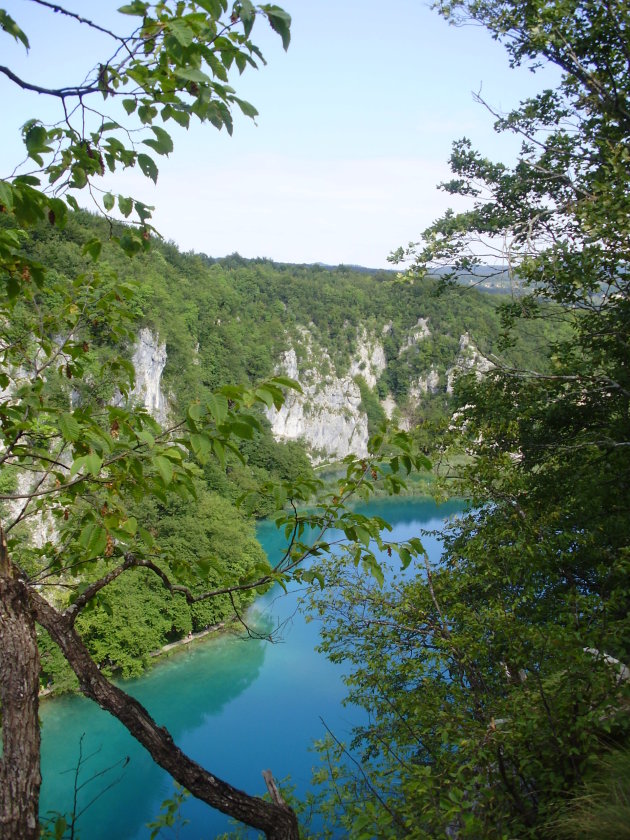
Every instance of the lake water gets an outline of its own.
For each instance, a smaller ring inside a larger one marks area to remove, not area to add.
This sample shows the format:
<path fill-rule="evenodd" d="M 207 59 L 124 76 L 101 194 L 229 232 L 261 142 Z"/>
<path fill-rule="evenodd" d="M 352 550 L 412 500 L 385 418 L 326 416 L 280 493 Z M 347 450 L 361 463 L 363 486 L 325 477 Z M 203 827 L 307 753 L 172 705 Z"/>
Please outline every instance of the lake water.
<path fill-rule="evenodd" d="M 318 640 L 318 622 L 307 623 L 298 609 L 299 592 L 283 595 L 275 588 L 257 601 L 254 608 L 262 621 L 281 628 L 280 639 L 276 644 L 224 635 L 182 649 L 139 679 L 124 683 L 124 688 L 144 704 L 159 724 L 167 726 L 177 744 L 210 771 L 252 794 L 262 794 L 265 788 L 260 771 L 270 768 L 278 780 L 290 775 L 298 794 L 307 790 L 317 757 L 310 749 L 312 742 L 326 734 L 321 719 L 344 741 L 354 725 L 362 720 L 362 711 L 344 706 L 343 666 L 334 665 L 314 650 Z M 158 814 L 162 801 L 173 794 L 172 781 L 114 718 L 84 698 L 72 696 L 55 699 L 42 705 L 42 817 L 50 810 L 71 813 L 75 770 L 81 748 L 84 761 L 80 769 L 77 812 L 85 811 L 76 824 L 82 840 L 145 840 L 150 836 L 145 824 Z M 364 512 L 385 518 L 395 527 L 388 539 L 405 540 L 425 529 L 440 529 L 445 519 L 463 509 L 457 501 L 438 507 L 431 501 L 405 498 L 372 502 Z M 182 840 L 210 839 L 229 828 L 229 819 L 193 799 L 183 807 L 183 816 L 190 821 L 178 834 Z M 271 523 L 261 524 L 258 537 L 272 560 L 284 543 Z M 435 537 L 422 537 L 431 558 L 439 557 L 440 543 Z"/>

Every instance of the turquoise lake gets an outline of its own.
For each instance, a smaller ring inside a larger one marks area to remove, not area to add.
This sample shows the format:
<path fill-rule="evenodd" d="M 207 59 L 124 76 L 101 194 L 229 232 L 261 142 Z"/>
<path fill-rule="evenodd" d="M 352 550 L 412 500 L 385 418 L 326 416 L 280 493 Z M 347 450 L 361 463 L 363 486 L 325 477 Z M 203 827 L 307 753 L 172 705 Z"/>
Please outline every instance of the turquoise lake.
<path fill-rule="evenodd" d="M 278 780 L 289 775 L 299 794 L 307 789 L 317 757 L 310 749 L 312 742 L 325 734 L 321 717 L 340 739 L 347 739 L 354 725 L 362 720 L 362 711 L 344 706 L 343 666 L 334 665 L 314 650 L 318 642 L 318 621 L 306 622 L 298 608 L 299 592 L 284 595 L 276 588 L 259 599 L 253 608 L 261 620 L 282 628 L 276 644 L 224 634 L 184 648 L 139 679 L 124 683 L 124 688 L 142 702 L 158 722 L 169 729 L 177 745 L 215 774 L 255 795 L 265 791 L 261 770 L 270 768 Z M 73 782 L 81 745 L 84 762 L 80 772 L 77 812 L 85 811 L 76 824 L 81 840 L 145 840 L 150 836 L 145 824 L 158 814 L 162 801 L 173 793 L 172 781 L 114 718 L 83 698 L 71 696 L 42 703 L 42 787 L 41 814 L 72 811 Z M 372 502 L 364 512 L 384 517 L 394 526 L 390 539 L 403 540 L 427 530 L 440 530 L 445 520 L 463 509 L 460 502 L 450 502 L 439 507 L 427 500 L 405 499 Z M 183 807 L 183 816 L 190 821 L 178 834 L 182 840 L 210 839 L 231 827 L 228 818 L 191 799 Z M 261 524 L 258 537 L 272 560 L 284 543 L 271 523 Z M 431 558 L 439 557 L 440 541 L 434 536 L 421 536 Z"/>

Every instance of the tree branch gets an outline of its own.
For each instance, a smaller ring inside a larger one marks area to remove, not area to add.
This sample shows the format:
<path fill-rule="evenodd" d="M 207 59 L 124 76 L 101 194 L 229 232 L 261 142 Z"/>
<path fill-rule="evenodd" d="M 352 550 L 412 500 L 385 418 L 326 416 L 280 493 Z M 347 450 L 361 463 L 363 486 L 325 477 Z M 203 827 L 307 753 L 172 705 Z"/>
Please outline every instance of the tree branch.
<path fill-rule="evenodd" d="M 124 562 L 96 581 L 86 588 L 64 612 L 63 615 L 69 619 L 71 625 L 73 625 L 79 613 L 96 594 L 119 576 L 125 571 L 135 565 L 132 555 L 126 555 Z"/>
<path fill-rule="evenodd" d="M 137 700 L 109 682 L 99 670 L 72 625 L 70 618 L 60 613 L 35 591 L 30 588 L 29 597 L 34 616 L 59 647 L 78 678 L 82 693 L 118 719 L 136 740 L 144 746 L 155 761 L 192 794 L 212 807 L 264 833 L 269 840 L 299 840 L 297 818 L 290 809 L 249 795 L 215 776 L 191 759 L 176 746 L 167 730 L 159 726 Z"/>
<path fill-rule="evenodd" d="M 29 90 L 38 93 L 63 99 L 73 96 L 82 96 L 86 94 L 95 92 L 99 90 L 98 85 L 93 84 L 76 87 L 70 87 L 54 89 L 44 87 L 30 83 L 20 78 L 6 66 L 0 65 L 0 72 L 24 90 Z"/>
<path fill-rule="evenodd" d="M 83 17 L 76 13 L 70 11 L 56 4 L 48 2 L 45 0 L 32 0 L 30 1 L 50 9 L 54 12 L 67 16 L 74 19 L 80 23 L 103 33 L 124 44 L 126 43 L 126 39 L 99 25 L 90 20 Z"/>

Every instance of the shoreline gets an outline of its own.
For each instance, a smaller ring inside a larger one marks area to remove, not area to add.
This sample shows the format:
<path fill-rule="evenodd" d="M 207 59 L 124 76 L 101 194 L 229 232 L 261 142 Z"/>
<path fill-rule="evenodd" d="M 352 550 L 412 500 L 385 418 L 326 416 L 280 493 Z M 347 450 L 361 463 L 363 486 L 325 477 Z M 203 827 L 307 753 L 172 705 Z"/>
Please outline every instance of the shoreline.
<path fill-rule="evenodd" d="M 218 631 L 225 630 L 228 624 L 232 621 L 234 617 L 226 621 L 222 621 L 214 625 L 209 626 L 203 630 L 196 633 L 190 633 L 186 636 L 173 642 L 167 644 L 156 650 L 149 653 L 150 657 L 156 659 L 166 654 L 171 651 L 194 642 Z"/>
<path fill-rule="evenodd" d="M 170 653 L 213 634 L 226 631 L 237 617 L 233 616 L 230 618 L 208 627 L 203 630 L 196 633 L 191 633 L 187 636 L 167 644 L 156 650 L 149 652 L 148 656 L 153 660 L 150 667 L 157 663 L 162 657 L 167 658 Z M 53 699 L 68 694 L 79 694 L 81 693 L 78 689 L 56 693 L 54 686 L 40 689 L 38 695 L 39 700 Z M 149 670 L 151 668 L 146 668 L 145 671 Z"/>

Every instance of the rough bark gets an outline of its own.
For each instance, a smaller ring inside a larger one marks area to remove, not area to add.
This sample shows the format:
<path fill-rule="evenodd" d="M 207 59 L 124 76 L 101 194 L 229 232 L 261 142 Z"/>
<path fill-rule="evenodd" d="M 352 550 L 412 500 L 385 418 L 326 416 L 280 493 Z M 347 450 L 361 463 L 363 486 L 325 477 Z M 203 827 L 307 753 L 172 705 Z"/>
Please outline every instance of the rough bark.
<path fill-rule="evenodd" d="M 38 714 L 38 695 L 40 667 L 34 620 L 31 614 L 26 583 L 11 578 L 8 564 L 0 563 L 0 697 L 2 720 L 2 738 L 3 754 L 0 760 L 0 837 L 4 840 L 35 840 L 39 835 L 38 815 L 40 782 L 40 740 Z"/>
<path fill-rule="evenodd" d="M 99 671 L 69 620 L 50 605 L 35 591 L 30 592 L 32 609 L 36 619 L 48 632 L 59 647 L 78 678 L 83 693 L 117 718 L 148 751 L 156 763 L 162 767 L 180 784 L 202 801 L 242 822 L 263 832 L 269 840 L 298 840 L 299 835 L 296 815 L 287 807 L 260 799 L 235 788 L 207 771 L 181 751 L 174 743 L 169 732 L 157 724 L 140 703 L 109 682 Z"/>

